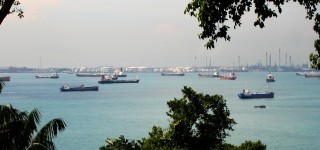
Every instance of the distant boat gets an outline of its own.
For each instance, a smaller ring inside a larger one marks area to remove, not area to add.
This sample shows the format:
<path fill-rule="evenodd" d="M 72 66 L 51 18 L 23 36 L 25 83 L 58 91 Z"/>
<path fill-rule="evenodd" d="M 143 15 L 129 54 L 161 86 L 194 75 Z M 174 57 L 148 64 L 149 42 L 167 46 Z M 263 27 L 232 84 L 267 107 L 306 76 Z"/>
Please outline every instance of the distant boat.
<path fill-rule="evenodd" d="M 296 75 L 299 76 L 304 76 L 306 74 L 297 72 Z"/>
<path fill-rule="evenodd" d="M 81 85 L 76 87 L 72 86 L 67 85 L 69 84 L 64 84 L 66 85 L 63 85 L 60 89 L 61 92 L 74 91 L 98 91 L 98 86 L 87 86 Z"/>
<path fill-rule="evenodd" d="M 274 76 L 270 73 L 269 73 L 266 78 L 266 82 L 275 82 L 275 80 Z"/>
<path fill-rule="evenodd" d="M 97 74 L 93 73 L 95 74 L 91 73 L 76 73 L 76 76 L 79 77 L 101 77 L 104 75 L 102 74 Z"/>
<path fill-rule="evenodd" d="M 229 73 L 228 75 L 222 76 L 219 77 L 220 80 L 235 80 L 237 77 L 235 73 L 233 72 Z"/>
<path fill-rule="evenodd" d="M 73 74 L 73 71 L 63 71 L 63 73 L 72 74 Z"/>
<path fill-rule="evenodd" d="M 126 77 L 127 75 L 123 73 L 122 68 L 120 70 L 116 70 L 114 73 L 114 76 L 121 77 Z"/>
<path fill-rule="evenodd" d="M 219 69 L 221 73 L 222 72 L 249 72 L 249 70 L 239 69 Z"/>
<path fill-rule="evenodd" d="M 245 87 L 242 92 L 238 94 L 238 97 L 242 99 L 249 99 L 264 98 L 274 98 L 274 92 L 270 92 L 269 89 L 269 82 L 267 82 L 267 91 L 265 92 L 253 92 Z"/>
<path fill-rule="evenodd" d="M 91 74 L 85 73 L 87 74 L 81 74 L 77 73 L 76 76 L 79 77 L 98 77 L 109 76 L 111 75 L 99 74 Z M 117 80 L 118 78 L 118 76 L 113 75 L 111 76 L 113 80 Z"/>
<path fill-rule="evenodd" d="M 184 76 L 185 75 L 184 72 L 163 72 L 162 71 L 161 76 Z"/>
<path fill-rule="evenodd" d="M 214 72 L 213 74 L 209 74 L 201 73 L 203 74 L 198 74 L 199 77 L 204 78 L 216 78 L 220 77 L 219 72 Z"/>
<path fill-rule="evenodd" d="M 45 75 L 43 76 L 37 75 L 34 77 L 38 79 L 47 78 L 55 79 L 59 78 L 59 75 L 57 73 L 55 73 L 50 76 Z"/>
<path fill-rule="evenodd" d="M 121 83 L 139 83 L 139 80 L 141 79 L 136 78 L 138 79 L 124 80 L 115 80 L 113 79 L 109 76 L 104 76 L 101 78 L 102 79 L 97 82 L 100 84 L 106 84 Z"/>
<path fill-rule="evenodd" d="M 254 106 L 254 108 L 266 108 L 266 106 L 264 105 L 256 105 L 258 106 Z"/>
<path fill-rule="evenodd" d="M 320 74 L 319 74 L 315 72 L 308 72 L 310 73 L 306 73 L 304 74 L 306 78 L 319 78 L 320 76 Z"/>
<path fill-rule="evenodd" d="M 10 81 L 10 78 L 12 77 L 8 76 L 0 76 L 0 81 Z"/>

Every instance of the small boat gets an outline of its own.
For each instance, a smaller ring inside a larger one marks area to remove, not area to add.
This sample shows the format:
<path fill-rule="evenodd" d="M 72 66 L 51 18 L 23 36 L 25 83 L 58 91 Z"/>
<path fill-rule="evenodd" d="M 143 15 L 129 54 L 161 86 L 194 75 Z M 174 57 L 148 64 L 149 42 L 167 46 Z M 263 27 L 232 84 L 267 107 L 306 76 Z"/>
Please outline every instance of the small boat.
<path fill-rule="evenodd" d="M 55 73 L 50 76 L 45 75 L 43 76 L 36 75 L 35 78 L 39 79 L 46 78 L 56 79 L 60 77 L 59 76 L 57 73 Z"/>
<path fill-rule="evenodd" d="M 298 76 L 304 76 L 306 74 L 298 72 L 295 74 Z"/>
<path fill-rule="evenodd" d="M 161 76 L 184 76 L 185 75 L 184 72 L 163 72 L 162 71 Z"/>
<path fill-rule="evenodd" d="M 237 77 L 234 72 L 232 72 L 229 74 L 224 76 L 220 76 L 219 79 L 222 80 L 235 80 Z"/>
<path fill-rule="evenodd" d="M 101 78 L 102 79 L 97 82 L 100 84 L 106 84 L 121 83 L 139 83 L 139 81 L 140 79 L 123 80 L 115 80 L 111 78 L 113 77 L 108 76 L 104 76 Z"/>
<path fill-rule="evenodd" d="M 10 81 L 10 78 L 12 77 L 8 76 L 0 76 L 0 81 Z"/>
<path fill-rule="evenodd" d="M 220 76 L 219 73 L 220 72 L 215 72 L 212 74 L 199 74 L 197 75 L 201 78 L 218 78 Z"/>
<path fill-rule="evenodd" d="M 63 85 L 60 89 L 61 92 L 74 91 L 98 91 L 98 86 L 87 86 L 81 85 L 76 87 L 70 86 L 68 84 L 64 84 L 66 85 Z"/>
<path fill-rule="evenodd" d="M 315 72 L 308 72 L 310 73 L 306 73 L 304 74 L 306 78 L 319 78 L 320 76 L 320 74 L 319 74 Z"/>
<path fill-rule="evenodd" d="M 100 84 L 106 84 L 121 83 L 139 83 L 139 79 L 133 79 L 129 80 L 101 80 L 97 82 Z"/>
<path fill-rule="evenodd" d="M 122 68 L 120 70 L 116 70 L 114 73 L 114 76 L 119 77 L 126 77 L 127 75 L 123 73 Z"/>
<path fill-rule="evenodd" d="M 245 87 L 242 92 L 238 94 L 238 97 L 242 99 L 248 99 L 263 98 L 274 98 L 274 92 L 270 92 L 269 89 L 269 81 L 267 84 L 267 91 L 265 92 L 253 92 Z"/>
<path fill-rule="evenodd" d="M 270 73 L 269 73 L 266 78 L 266 82 L 275 82 L 275 80 L 274 76 Z"/>
<path fill-rule="evenodd" d="M 254 106 L 254 108 L 266 108 L 266 106 L 264 105 L 256 105 L 258 106 Z"/>
<path fill-rule="evenodd" d="M 98 77 L 109 76 L 111 75 L 99 74 L 78 74 L 77 72 L 76 76 L 79 77 Z M 117 80 L 118 78 L 118 76 L 113 75 L 111 76 L 113 80 Z"/>
<path fill-rule="evenodd" d="M 76 73 L 76 76 L 79 77 L 101 77 L 104 75 L 102 74 L 97 74 L 93 73 L 95 74 L 89 73 Z"/>
<path fill-rule="evenodd" d="M 63 73 L 72 74 L 73 74 L 73 71 L 63 71 Z"/>

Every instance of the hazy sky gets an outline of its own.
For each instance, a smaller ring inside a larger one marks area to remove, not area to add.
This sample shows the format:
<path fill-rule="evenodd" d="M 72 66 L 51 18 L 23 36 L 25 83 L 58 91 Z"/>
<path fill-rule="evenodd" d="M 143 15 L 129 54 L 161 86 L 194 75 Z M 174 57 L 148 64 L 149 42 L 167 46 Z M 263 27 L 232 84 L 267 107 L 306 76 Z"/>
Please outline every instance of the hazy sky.
<path fill-rule="evenodd" d="M 281 64 L 285 64 L 285 53 L 292 58 L 294 64 L 309 63 L 308 55 L 314 51 L 313 44 L 318 35 L 312 30 L 313 20 L 305 20 L 306 12 L 303 7 L 293 3 L 283 8 L 283 13 L 276 18 L 267 20 L 264 29 L 252 26 L 256 16 L 252 13 L 247 13 L 242 20 L 242 27 L 230 31 L 231 41 L 219 40 L 214 50 L 205 50 L 204 45 L 205 41 L 200 40 L 197 35 L 201 32 L 196 19 L 184 14 L 184 9 L 191 0 L 75 0 L 20 0 L 25 17 L 20 20 L 16 15 L 9 15 L 0 26 L 1 53 L 0 66 L 40 67 L 40 56 L 43 67 L 116 66 L 114 67 L 127 66 L 162 67 L 185 66 L 205 66 L 207 57 L 208 65 L 211 59 L 211 65 L 233 66 L 238 64 L 238 55 L 242 65 L 255 64 L 260 60 L 264 66 L 266 52 L 272 55 L 272 64 L 279 62 L 279 48 L 281 52 Z"/>

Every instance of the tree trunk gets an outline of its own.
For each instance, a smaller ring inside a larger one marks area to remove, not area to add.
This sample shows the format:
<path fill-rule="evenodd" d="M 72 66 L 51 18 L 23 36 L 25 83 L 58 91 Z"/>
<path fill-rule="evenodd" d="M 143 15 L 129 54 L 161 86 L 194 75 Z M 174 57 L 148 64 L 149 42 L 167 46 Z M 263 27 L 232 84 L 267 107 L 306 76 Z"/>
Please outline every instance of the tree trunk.
<path fill-rule="evenodd" d="M 1 6 L 0 13 L 0 25 L 1 25 L 4 19 L 10 12 L 10 10 L 15 0 L 5 0 L 2 7 Z"/>

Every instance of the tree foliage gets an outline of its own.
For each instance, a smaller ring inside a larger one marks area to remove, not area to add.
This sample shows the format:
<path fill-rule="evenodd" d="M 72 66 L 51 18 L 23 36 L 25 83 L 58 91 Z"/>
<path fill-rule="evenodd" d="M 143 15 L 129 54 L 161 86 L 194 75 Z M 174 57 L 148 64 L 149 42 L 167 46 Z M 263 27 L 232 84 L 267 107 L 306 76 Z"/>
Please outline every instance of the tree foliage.
<path fill-rule="evenodd" d="M 50 121 L 46 124 L 38 131 L 38 125 L 40 124 L 41 114 L 37 109 L 33 109 L 30 113 L 26 112 L 22 112 L 19 110 L 14 108 L 10 105 L 6 106 L 7 105 L 0 105 L 0 146 L 1 150 L 26 150 L 24 149 L 31 150 L 55 150 L 55 145 L 52 140 L 57 136 L 58 132 L 60 132 L 64 130 L 66 126 L 65 122 L 61 118 L 54 119 Z"/>
<path fill-rule="evenodd" d="M 253 150 L 261 150 L 266 149 L 266 145 L 264 144 L 259 140 L 257 142 L 247 141 L 246 141 L 243 143 L 238 147 L 237 148 L 236 150 L 250 150 L 248 149 Z"/>
<path fill-rule="evenodd" d="M 117 139 L 113 140 L 108 138 L 107 141 L 106 139 L 107 144 L 108 145 L 100 147 L 100 150 L 116 150 L 114 149 L 121 150 L 141 150 L 141 141 L 137 141 L 137 142 L 134 140 L 130 141 L 127 139 L 122 135 Z"/>
<path fill-rule="evenodd" d="M 230 36 L 227 31 L 231 27 L 227 23 L 228 20 L 230 20 L 234 23 L 233 27 L 235 28 L 241 25 L 241 19 L 245 12 L 249 12 L 254 4 L 254 11 L 258 17 L 254 23 L 254 26 L 264 27 L 264 21 L 269 18 L 276 17 L 283 11 L 281 7 L 285 4 L 290 2 L 290 0 L 226 0 L 192 0 L 187 6 L 184 12 L 189 14 L 192 16 L 197 18 L 199 22 L 199 26 L 204 30 L 199 34 L 199 39 L 209 39 L 206 45 L 208 49 L 214 48 L 215 43 L 220 37 L 226 40 L 230 40 Z M 301 5 L 304 6 L 307 11 L 307 16 L 305 18 L 312 19 L 316 10 L 317 10 L 316 6 L 320 1 L 318 0 L 292 0 L 293 2 L 297 2 Z"/>
<path fill-rule="evenodd" d="M 224 139 L 230 135 L 226 132 L 229 130 L 233 130 L 232 126 L 236 124 L 236 123 L 233 119 L 229 118 L 230 114 L 226 104 L 226 100 L 220 95 L 210 95 L 201 93 L 197 93 L 189 87 L 185 87 L 182 89 L 183 97 L 180 99 L 175 99 L 168 102 L 169 112 L 166 113 L 172 119 L 168 131 L 169 137 L 173 141 L 172 145 L 179 145 L 178 149 L 179 148 L 186 149 L 184 148 L 198 149 L 200 146 L 204 149 L 213 149 L 218 148 L 224 143 Z"/>
<path fill-rule="evenodd" d="M 215 43 L 219 39 L 224 39 L 230 41 L 231 37 L 228 33 L 230 27 L 228 24 L 230 19 L 233 23 L 233 28 L 241 26 L 241 19 L 245 12 L 250 12 L 253 8 L 257 18 L 255 22 L 254 21 L 254 26 L 258 26 L 261 28 L 265 27 L 264 23 L 266 19 L 278 16 L 282 11 L 282 6 L 290 2 L 296 2 L 305 7 L 306 11 L 307 11 L 306 16 L 307 19 L 311 19 L 315 18 L 315 24 L 314 29 L 320 36 L 319 23 L 319 14 L 314 14 L 317 10 L 317 6 L 320 2 L 320 0 L 192 0 L 187 6 L 184 12 L 185 13 L 197 18 L 199 25 L 202 29 L 202 32 L 198 35 L 201 40 L 208 39 L 207 43 L 205 45 L 206 49 L 210 49 L 215 47 Z M 311 67 L 318 69 L 320 69 L 320 61 L 319 63 L 320 56 L 318 44 L 320 39 L 315 41 L 316 50 L 316 54 L 310 54 Z"/>
<path fill-rule="evenodd" d="M 0 0 L 0 25 L 1 25 L 4 19 L 8 14 L 17 13 L 17 14 L 20 18 L 24 17 L 23 12 L 23 10 L 22 9 L 18 7 L 21 3 L 17 0 Z"/>
<path fill-rule="evenodd" d="M 129 141 L 122 136 L 115 140 L 107 140 L 107 146 L 100 147 L 100 150 L 114 149 L 147 150 L 153 149 L 154 150 L 168 150 L 166 149 L 175 150 L 202 150 L 229 149 L 235 150 L 239 147 L 230 144 L 226 144 L 224 139 L 229 136 L 228 131 L 233 131 L 233 126 L 237 123 L 230 117 L 230 113 L 226 105 L 226 100 L 220 95 L 211 95 L 195 92 L 191 87 L 185 87 L 182 89 L 183 97 L 180 99 L 175 98 L 167 103 L 170 110 L 166 113 L 170 118 L 169 128 L 164 129 L 156 126 L 153 127 L 151 132 L 149 132 L 149 137 L 136 141 Z M 257 143 L 251 142 L 253 146 L 259 147 L 262 143 Z M 247 146 L 248 150 L 254 149 Z M 263 145 L 260 150 L 264 150 Z"/>
<path fill-rule="evenodd" d="M 1 93 L 3 88 L 5 85 L 5 83 L 1 81 L 0 82 L 0 93 Z"/>
<path fill-rule="evenodd" d="M 314 45 L 315 49 L 315 53 L 311 53 L 309 57 L 309 59 L 311 63 L 311 67 L 316 69 L 319 70 L 320 68 L 320 60 L 319 62 L 320 58 L 320 15 L 318 14 L 316 14 L 314 21 L 315 19 L 315 25 L 313 26 L 313 30 L 319 35 L 319 39 L 315 40 Z"/>
<path fill-rule="evenodd" d="M 268 147 L 259 140 L 257 142 L 247 141 L 246 141 L 239 146 L 235 146 L 230 144 L 226 144 L 224 149 L 227 150 L 264 150 Z"/>

